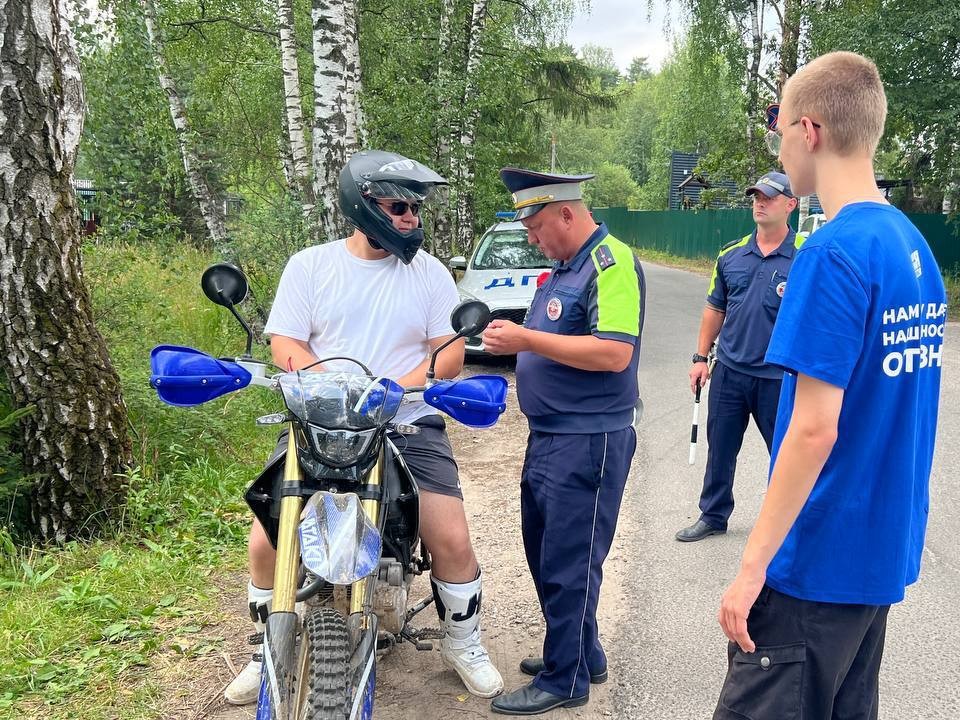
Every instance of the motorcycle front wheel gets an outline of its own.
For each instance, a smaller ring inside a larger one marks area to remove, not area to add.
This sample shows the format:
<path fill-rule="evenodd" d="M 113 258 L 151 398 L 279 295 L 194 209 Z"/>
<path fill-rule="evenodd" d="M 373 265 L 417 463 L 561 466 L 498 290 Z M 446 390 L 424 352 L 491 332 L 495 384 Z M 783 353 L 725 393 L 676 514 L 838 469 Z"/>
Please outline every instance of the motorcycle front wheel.
<path fill-rule="evenodd" d="M 350 717 L 353 703 L 349 663 L 352 651 L 349 633 L 343 617 L 332 608 L 322 607 L 311 610 L 304 619 L 300 648 L 300 669 L 296 707 L 300 708 L 298 715 L 299 720 L 345 720 Z"/>

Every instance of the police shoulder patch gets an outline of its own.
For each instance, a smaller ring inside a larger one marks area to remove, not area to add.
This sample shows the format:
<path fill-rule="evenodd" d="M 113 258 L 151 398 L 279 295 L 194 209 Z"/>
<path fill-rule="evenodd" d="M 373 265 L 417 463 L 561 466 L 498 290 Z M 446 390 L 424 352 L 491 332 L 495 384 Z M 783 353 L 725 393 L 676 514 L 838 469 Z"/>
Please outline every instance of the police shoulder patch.
<path fill-rule="evenodd" d="M 721 248 L 721 252 L 731 249 L 739 245 L 745 245 L 751 239 L 751 235 L 747 235 L 747 236 L 733 240 L 725 244 Z"/>
<path fill-rule="evenodd" d="M 602 271 L 616 264 L 616 261 L 611 253 L 610 248 L 602 244 L 595 249 L 594 254 L 601 272 Z"/>

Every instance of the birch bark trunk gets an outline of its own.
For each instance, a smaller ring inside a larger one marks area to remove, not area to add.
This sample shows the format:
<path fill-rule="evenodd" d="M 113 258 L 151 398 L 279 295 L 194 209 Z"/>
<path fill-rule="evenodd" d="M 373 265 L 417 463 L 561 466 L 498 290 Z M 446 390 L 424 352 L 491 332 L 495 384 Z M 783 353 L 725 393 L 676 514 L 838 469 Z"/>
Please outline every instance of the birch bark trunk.
<path fill-rule="evenodd" d="M 345 142 L 345 156 L 348 158 L 363 147 L 365 143 L 365 118 L 361 102 L 362 90 L 362 79 L 359 46 L 359 19 L 357 0 L 344 0 L 344 11 L 346 36 L 345 55 L 345 66 L 346 84 L 345 107 L 347 127 Z"/>
<path fill-rule="evenodd" d="M 762 0 L 752 0 L 749 4 L 751 35 L 751 43 L 749 61 L 749 65 L 747 69 L 747 103 L 746 136 L 748 151 L 748 162 L 747 173 L 752 182 L 757 172 L 757 156 L 760 151 L 756 129 L 756 120 L 759 110 L 759 76 L 763 44 L 762 19 Z"/>
<path fill-rule="evenodd" d="M 36 408 L 22 420 L 24 469 L 37 478 L 31 494 L 32 520 L 45 539 L 57 542 L 91 534 L 107 523 L 126 495 L 123 474 L 131 463 L 131 450 L 119 379 L 94 323 L 89 294 L 83 281 L 79 217 L 71 177 L 83 119 L 83 98 L 78 59 L 71 44 L 65 0 L 0 0 L 0 237 L 0 363 L 17 406 Z"/>
<path fill-rule="evenodd" d="M 778 86 L 781 95 L 784 84 L 797 70 L 799 51 L 799 43 L 802 19 L 802 0 L 784 0 L 781 25 L 782 37 L 780 56 L 780 72 Z"/>
<path fill-rule="evenodd" d="M 436 170 L 450 181 L 454 182 L 451 152 L 451 143 L 459 133 L 455 131 L 453 112 L 455 88 L 452 78 L 452 65 L 454 61 L 452 24 L 455 11 L 455 0 L 442 0 L 439 26 L 437 73 L 437 93 L 439 105 L 436 127 L 437 144 L 435 156 Z M 451 203 L 456 198 L 456 190 L 447 188 L 432 205 L 433 230 L 428 238 L 430 250 L 435 256 L 448 258 L 453 256 L 453 241 L 455 234 L 453 219 L 456 210 Z"/>
<path fill-rule="evenodd" d="M 312 0 L 314 75 L 314 102 L 313 146 L 314 194 L 318 203 L 316 215 L 321 239 L 328 241 L 342 237 L 347 230 L 338 208 L 338 175 L 346 159 L 347 113 L 347 98 L 346 55 L 347 39 L 346 18 L 344 0 Z"/>
<path fill-rule="evenodd" d="M 277 12 L 284 94 L 285 125 L 292 162 L 292 179 L 291 187 L 298 195 L 303 205 L 304 215 L 309 216 L 315 204 L 312 184 L 310 180 L 310 168 L 304 131 L 299 69 L 292 0 L 277 0 Z"/>
<path fill-rule="evenodd" d="M 280 112 L 281 130 L 281 134 L 277 141 L 277 147 L 284 179 L 288 188 L 293 192 L 296 187 L 296 180 L 293 156 L 290 147 L 290 137 L 288 127 L 288 121 L 285 108 Z"/>
<path fill-rule="evenodd" d="M 157 29 L 155 0 L 142 0 L 146 30 L 154 59 L 158 80 L 167 97 L 171 117 L 175 130 L 186 175 L 193 194 L 198 203 L 209 234 L 215 248 L 227 259 L 236 260 L 229 245 L 226 229 L 223 202 L 216 194 L 201 171 L 202 165 L 192 139 L 192 132 L 186 106 L 170 73 L 164 54 L 164 41 Z"/>
<path fill-rule="evenodd" d="M 477 82 L 476 76 L 480 65 L 482 40 L 488 5 L 488 0 L 475 0 L 469 28 L 466 58 L 463 104 L 464 113 L 461 127 L 460 146 L 462 153 L 457 160 L 456 182 L 457 188 L 457 244 L 455 248 L 467 253 L 473 246 L 474 240 L 475 208 L 474 204 L 475 146 L 476 130 L 479 117 L 479 108 L 475 98 Z"/>

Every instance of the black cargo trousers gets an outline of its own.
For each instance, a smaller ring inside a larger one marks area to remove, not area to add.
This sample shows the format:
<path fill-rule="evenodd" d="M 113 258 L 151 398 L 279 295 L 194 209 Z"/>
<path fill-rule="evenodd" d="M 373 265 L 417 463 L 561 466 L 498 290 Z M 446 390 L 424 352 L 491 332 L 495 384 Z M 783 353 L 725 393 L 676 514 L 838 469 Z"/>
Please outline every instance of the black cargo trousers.
<path fill-rule="evenodd" d="M 878 716 L 879 677 L 889 606 L 841 604 L 800 600 L 764 586 L 748 617 L 748 631 L 756 646 L 756 652 L 744 653 L 734 642 L 728 645 L 728 670 L 713 720 L 876 720 Z"/>

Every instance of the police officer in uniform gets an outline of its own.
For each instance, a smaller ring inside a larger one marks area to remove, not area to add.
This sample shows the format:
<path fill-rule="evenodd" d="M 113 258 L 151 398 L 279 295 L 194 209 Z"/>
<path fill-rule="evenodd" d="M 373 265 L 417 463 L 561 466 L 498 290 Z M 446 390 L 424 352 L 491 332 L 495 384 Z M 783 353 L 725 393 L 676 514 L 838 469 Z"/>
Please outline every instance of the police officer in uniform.
<path fill-rule="evenodd" d="M 766 363 L 764 359 L 795 253 L 804 240 L 788 225 L 788 218 L 797 203 L 785 174 L 770 171 L 744 192 L 753 199 L 753 216 L 757 227 L 751 234 L 725 245 L 719 253 L 709 288 L 700 328 L 697 349 L 689 375 L 691 390 L 695 392 L 698 382 L 702 387 L 710 376 L 706 355 L 718 336 L 717 363 L 712 375 L 708 403 L 707 437 L 708 457 L 699 506 L 701 513 L 697 521 L 677 532 L 675 538 L 683 542 L 699 541 L 711 535 L 725 533 L 734 505 L 733 486 L 737 457 L 752 414 L 769 451 L 772 442 L 783 373 L 782 369 Z"/>
<path fill-rule="evenodd" d="M 534 677 L 531 683 L 492 701 L 493 712 L 529 716 L 560 707 L 576 707 L 588 702 L 590 684 L 607 680 L 607 661 L 599 639 L 596 614 L 604 560 L 612 543 L 624 487 L 636 445 L 633 423 L 638 396 L 637 371 L 643 322 L 645 283 L 641 266 L 628 246 L 611 236 L 603 224 L 598 226 L 582 201 L 580 183 L 594 176 L 549 175 L 515 168 L 504 168 L 499 175 L 513 196 L 517 217 L 527 229 L 529 241 L 557 263 L 535 295 L 524 326 L 496 319 L 483 334 L 484 346 L 494 354 L 516 354 L 517 397 L 530 428 L 521 481 L 522 532 L 526 557 L 547 626 L 542 656 L 521 661 L 520 670 Z"/>

